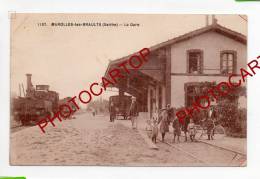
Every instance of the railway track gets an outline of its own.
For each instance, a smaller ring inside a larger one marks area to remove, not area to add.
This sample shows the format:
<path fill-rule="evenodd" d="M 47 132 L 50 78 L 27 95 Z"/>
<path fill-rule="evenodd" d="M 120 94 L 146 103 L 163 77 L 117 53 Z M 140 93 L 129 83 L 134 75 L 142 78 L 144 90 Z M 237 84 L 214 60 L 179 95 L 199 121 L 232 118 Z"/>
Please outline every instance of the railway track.
<path fill-rule="evenodd" d="M 207 164 L 207 162 L 200 159 L 196 156 L 191 153 L 188 152 L 179 147 L 175 146 L 172 144 L 168 142 L 163 142 L 159 139 L 160 140 L 156 139 L 159 141 L 163 144 L 165 144 L 176 150 L 186 154 L 188 156 L 194 159 L 195 160 L 201 162 L 199 163 Z"/>
<path fill-rule="evenodd" d="M 196 142 L 170 143 L 169 141 L 165 140 L 165 142 L 163 142 L 159 139 L 160 140 L 156 139 L 160 142 L 156 144 L 159 145 L 165 145 L 172 149 L 176 150 L 182 153 L 196 161 L 197 161 L 205 166 L 219 166 L 217 157 L 216 156 L 214 160 L 214 152 L 218 153 L 218 157 L 222 152 L 225 157 L 226 154 L 229 158 L 225 160 L 221 160 L 226 164 L 223 164 L 223 166 L 245 166 L 246 164 L 246 154 L 230 149 L 229 149 L 211 144 L 208 143 L 200 140 L 197 140 Z M 195 144 L 197 148 L 199 148 L 205 150 L 206 148 L 206 150 L 203 156 L 200 152 L 194 151 L 190 151 L 186 149 L 194 147 Z M 209 156 L 209 159 L 206 157 L 205 156 Z M 209 152 L 210 154 L 207 153 Z"/>
<path fill-rule="evenodd" d="M 230 161 L 231 164 L 232 162 L 233 161 L 237 158 L 244 158 L 244 161 L 240 166 L 245 166 L 246 164 L 247 163 L 243 163 L 246 162 L 246 158 L 247 158 L 246 154 L 242 153 L 241 152 L 226 148 L 212 144 L 205 142 L 201 140 L 198 140 L 198 142 L 203 144 L 211 146 L 220 149 L 218 150 L 227 151 L 229 152 L 234 154 L 232 155 L 234 155 Z"/>

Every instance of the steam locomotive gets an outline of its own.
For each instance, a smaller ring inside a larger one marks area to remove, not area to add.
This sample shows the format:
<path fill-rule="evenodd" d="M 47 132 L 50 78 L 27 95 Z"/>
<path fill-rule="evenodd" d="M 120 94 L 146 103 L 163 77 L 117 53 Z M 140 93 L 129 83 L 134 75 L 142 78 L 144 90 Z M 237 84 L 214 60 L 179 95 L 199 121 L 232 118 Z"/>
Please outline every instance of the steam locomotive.
<path fill-rule="evenodd" d="M 32 85 L 31 79 L 32 75 L 30 74 L 26 74 L 27 78 L 27 86 L 26 93 L 23 97 L 19 96 L 19 97 L 14 99 L 13 104 L 13 111 L 14 118 L 16 121 L 20 121 L 22 125 L 34 125 L 42 119 L 53 113 L 54 113 L 58 110 L 59 100 L 59 94 L 55 91 L 50 91 L 49 89 L 49 85 L 38 85 L 34 88 L 33 83 Z"/>

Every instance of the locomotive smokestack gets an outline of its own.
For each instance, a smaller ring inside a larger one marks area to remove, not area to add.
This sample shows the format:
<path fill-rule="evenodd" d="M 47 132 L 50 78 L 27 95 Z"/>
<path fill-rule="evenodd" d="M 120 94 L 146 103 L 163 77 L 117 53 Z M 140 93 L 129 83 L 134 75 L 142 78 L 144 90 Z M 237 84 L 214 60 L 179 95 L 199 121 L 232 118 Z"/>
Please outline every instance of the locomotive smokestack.
<path fill-rule="evenodd" d="M 27 93 L 31 91 L 33 86 L 32 83 L 31 78 L 32 74 L 26 74 L 27 80 L 27 87 L 26 91 Z"/>

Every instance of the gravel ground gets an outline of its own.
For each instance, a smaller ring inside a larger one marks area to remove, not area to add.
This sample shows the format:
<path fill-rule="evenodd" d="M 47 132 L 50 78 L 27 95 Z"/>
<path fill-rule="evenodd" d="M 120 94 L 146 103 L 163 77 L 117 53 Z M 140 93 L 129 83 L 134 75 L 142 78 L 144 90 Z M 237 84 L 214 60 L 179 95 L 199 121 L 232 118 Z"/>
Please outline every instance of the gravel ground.
<path fill-rule="evenodd" d="M 131 121 L 117 121 L 113 123 L 108 122 L 108 117 L 100 116 L 94 117 L 87 113 L 83 114 L 77 115 L 75 119 L 67 120 L 60 123 L 56 121 L 57 127 L 49 126 L 46 130 L 46 134 L 41 133 L 38 127 L 34 126 L 11 134 L 11 138 L 10 161 L 12 165 L 95 165 L 118 166 L 206 166 L 203 163 L 165 144 L 158 143 L 159 150 L 153 150 L 148 147 L 144 140 L 138 132 L 122 124 L 122 122 L 129 123 Z M 205 144 L 193 143 L 182 143 L 176 145 L 200 157 L 213 165 L 226 165 L 232 158 L 232 154 L 219 151 L 216 154 L 216 149 Z M 167 140 L 170 140 L 169 135 Z"/>

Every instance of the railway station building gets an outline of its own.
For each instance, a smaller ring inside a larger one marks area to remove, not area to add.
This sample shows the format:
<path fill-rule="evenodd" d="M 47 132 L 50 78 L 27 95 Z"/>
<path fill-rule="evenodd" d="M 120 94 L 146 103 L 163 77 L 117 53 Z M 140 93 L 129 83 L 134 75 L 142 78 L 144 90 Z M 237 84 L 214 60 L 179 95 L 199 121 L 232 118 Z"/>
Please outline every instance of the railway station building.
<path fill-rule="evenodd" d="M 174 38 L 156 45 L 149 48 L 150 50 L 149 60 L 141 67 L 138 70 L 130 68 L 130 74 L 125 73 L 126 78 L 122 79 L 112 87 L 119 88 L 119 97 L 126 92 L 136 97 L 139 105 L 139 110 L 146 113 L 147 117 L 151 116 L 156 108 L 163 109 L 168 104 L 176 108 L 189 106 L 195 100 L 196 96 L 195 91 L 203 89 L 203 85 L 209 83 L 218 83 L 224 81 L 228 81 L 229 74 L 237 74 L 232 80 L 237 81 L 240 79 L 240 68 L 246 68 L 247 62 L 247 40 L 246 36 L 225 27 L 215 22 L 212 24 L 204 27 Z M 133 54 L 111 61 L 108 66 L 105 76 L 108 78 L 108 72 L 117 66 Z"/>

